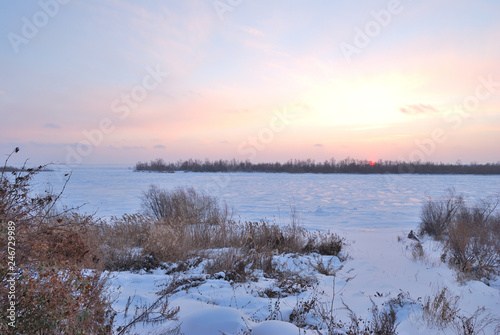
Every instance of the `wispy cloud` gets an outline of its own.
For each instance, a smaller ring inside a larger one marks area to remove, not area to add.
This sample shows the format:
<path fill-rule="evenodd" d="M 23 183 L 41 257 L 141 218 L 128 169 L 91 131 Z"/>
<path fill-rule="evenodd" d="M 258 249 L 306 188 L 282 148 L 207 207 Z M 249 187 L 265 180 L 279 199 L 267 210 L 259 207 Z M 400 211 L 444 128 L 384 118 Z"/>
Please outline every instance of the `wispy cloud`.
<path fill-rule="evenodd" d="M 152 147 L 155 149 L 166 149 L 166 146 L 164 145 L 156 145 Z"/>
<path fill-rule="evenodd" d="M 0 91 L 0 95 L 2 95 L 6 94 L 6 92 L 1 90 Z"/>
<path fill-rule="evenodd" d="M 146 148 L 143 146 L 131 146 L 127 145 L 121 146 L 112 145 L 108 145 L 106 148 L 110 149 L 114 151 L 127 150 L 141 150 Z M 79 144 L 76 144 L 72 145 L 76 147 Z"/>
<path fill-rule="evenodd" d="M 27 143 L 20 144 L 21 147 L 28 144 L 36 147 L 43 148 L 62 148 L 66 146 L 67 145 L 71 145 L 71 143 L 59 143 L 43 142 L 35 141 L 31 141 Z"/>
<path fill-rule="evenodd" d="M 356 131 L 373 130 L 385 128 L 390 127 L 387 125 L 371 125 L 370 126 L 354 127 L 349 130 Z"/>
<path fill-rule="evenodd" d="M 225 111 L 229 113 L 236 114 L 246 114 L 250 113 L 250 110 L 245 108 L 243 109 L 238 109 L 234 108 L 236 109 L 226 109 Z"/>
<path fill-rule="evenodd" d="M 127 150 L 138 150 L 143 149 L 146 147 L 142 146 L 123 146 L 122 149 Z"/>
<path fill-rule="evenodd" d="M 47 123 L 43 125 L 43 128 L 50 129 L 60 129 L 62 128 L 58 125 L 53 123 Z"/>
<path fill-rule="evenodd" d="M 437 109 L 432 106 L 428 104 L 413 104 L 398 108 L 403 114 L 410 115 L 416 115 L 421 114 L 434 113 L 439 112 Z"/>
<path fill-rule="evenodd" d="M 249 34 L 256 36 L 265 36 L 265 34 L 260 30 L 252 27 L 236 25 L 238 26 L 235 27 L 242 31 Z"/>

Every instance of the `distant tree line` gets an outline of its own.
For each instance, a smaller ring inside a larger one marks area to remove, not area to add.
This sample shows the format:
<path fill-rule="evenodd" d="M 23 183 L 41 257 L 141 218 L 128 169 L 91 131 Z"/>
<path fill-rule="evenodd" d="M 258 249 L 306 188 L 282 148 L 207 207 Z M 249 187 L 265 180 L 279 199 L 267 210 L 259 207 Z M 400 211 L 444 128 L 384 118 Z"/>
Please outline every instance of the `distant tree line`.
<path fill-rule="evenodd" d="M 31 172 L 35 170 L 37 170 L 37 172 L 43 172 L 52 171 L 52 170 L 47 168 L 47 167 L 40 166 L 37 168 L 28 168 L 24 166 L 21 168 L 14 167 L 10 166 L 0 166 L 0 173 L 13 172 Z"/>
<path fill-rule="evenodd" d="M 0 173 L 3 172 L 17 172 L 21 171 L 21 169 L 10 166 L 4 166 L 0 167 Z"/>
<path fill-rule="evenodd" d="M 138 162 L 135 167 L 135 171 L 166 172 L 182 171 L 187 172 L 258 172 L 281 173 L 318 173 L 322 174 L 343 173 L 372 174 L 381 174 L 385 173 L 396 174 L 406 173 L 411 174 L 478 174 L 485 175 L 500 174 L 500 162 L 483 164 L 464 164 L 458 163 L 454 164 L 425 162 L 412 162 L 381 160 L 375 162 L 348 158 L 338 161 L 332 159 L 320 162 L 310 159 L 302 160 L 298 159 L 290 160 L 285 163 L 276 162 L 272 163 L 253 163 L 249 161 L 229 160 L 200 160 L 196 159 L 180 160 L 174 163 L 168 163 L 159 158 L 150 162 Z"/>

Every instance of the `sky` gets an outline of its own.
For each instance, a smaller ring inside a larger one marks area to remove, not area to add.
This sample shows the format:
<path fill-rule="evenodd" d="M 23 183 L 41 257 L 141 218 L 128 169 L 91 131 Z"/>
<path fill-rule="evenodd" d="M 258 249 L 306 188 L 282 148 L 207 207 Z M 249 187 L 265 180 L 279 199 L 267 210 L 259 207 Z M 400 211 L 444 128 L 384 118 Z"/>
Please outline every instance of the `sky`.
<path fill-rule="evenodd" d="M 500 1 L 443 1 L 233 0 L 165 0 L 159 1 L 73 0 L 3 1 L 0 15 L 0 155 L 8 155 L 16 146 L 21 149 L 10 162 L 78 164 L 129 164 L 159 158 L 171 161 L 182 159 L 234 159 L 260 162 L 310 158 L 318 161 L 350 157 L 358 159 L 478 163 L 500 162 Z"/>

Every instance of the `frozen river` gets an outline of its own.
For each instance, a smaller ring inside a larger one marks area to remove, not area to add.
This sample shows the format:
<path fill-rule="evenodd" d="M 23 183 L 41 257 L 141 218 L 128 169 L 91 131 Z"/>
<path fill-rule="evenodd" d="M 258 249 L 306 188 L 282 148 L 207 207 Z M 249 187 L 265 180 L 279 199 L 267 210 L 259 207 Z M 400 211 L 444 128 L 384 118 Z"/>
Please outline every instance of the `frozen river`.
<path fill-rule="evenodd" d="M 311 229 L 332 230 L 361 229 L 402 229 L 413 228 L 418 224 L 421 205 L 426 196 L 438 197 L 445 194 L 448 188 L 453 187 L 469 199 L 498 194 L 500 190 L 500 176 L 452 175 L 390 175 L 316 174 L 232 173 L 153 173 L 137 172 L 125 167 L 113 167 L 109 166 L 68 168 L 55 166 L 53 171 L 39 174 L 36 179 L 36 186 L 39 191 L 47 189 L 60 190 L 64 182 L 64 173 L 73 172 L 62 199 L 64 205 L 71 206 L 85 205 L 81 211 L 104 217 L 116 216 L 140 211 L 141 194 L 152 183 L 168 189 L 180 186 L 191 186 L 218 196 L 234 208 L 236 220 L 258 220 L 262 218 L 285 224 L 289 222 L 291 205 L 295 207 L 304 226 Z"/>

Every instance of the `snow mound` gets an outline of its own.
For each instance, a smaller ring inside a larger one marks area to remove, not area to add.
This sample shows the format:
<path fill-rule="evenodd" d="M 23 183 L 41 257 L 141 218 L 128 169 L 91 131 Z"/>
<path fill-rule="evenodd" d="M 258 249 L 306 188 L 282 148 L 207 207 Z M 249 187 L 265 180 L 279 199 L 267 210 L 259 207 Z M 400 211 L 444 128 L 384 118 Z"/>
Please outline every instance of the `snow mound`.
<path fill-rule="evenodd" d="M 252 323 L 243 312 L 230 308 L 213 306 L 213 307 L 198 311 L 188 316 L 182 320 L 181 332 L 186 334 L 195 335 L 208 335 L 235 334 L 248 329 L 248 324 Z"/>
<path fill-rule="evenodd" d="M 272 320 L 270 321 L 265 321 L 260 323 L 253 328 L 251 334 L 254 335 L 294 335 L 301 334 L 301 330 L 293 324 L 281 321 Z"/>

